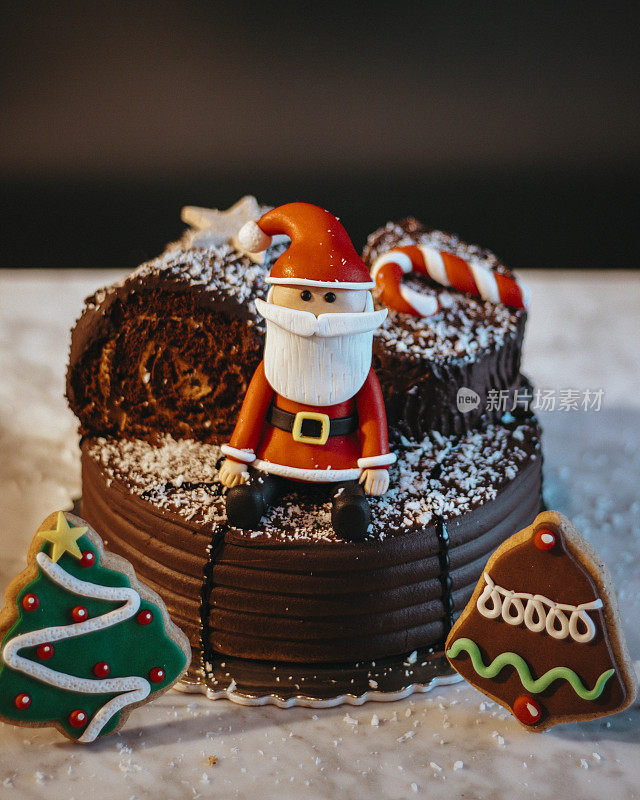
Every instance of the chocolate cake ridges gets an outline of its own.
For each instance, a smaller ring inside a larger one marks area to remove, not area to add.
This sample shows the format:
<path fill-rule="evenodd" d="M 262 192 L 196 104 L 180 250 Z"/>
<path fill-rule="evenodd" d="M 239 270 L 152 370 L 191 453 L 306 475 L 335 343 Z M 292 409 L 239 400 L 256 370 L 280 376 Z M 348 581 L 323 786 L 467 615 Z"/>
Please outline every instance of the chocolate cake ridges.
<path fill-rule="evenodd" d="M 440 437 L 423 448 L 422 457 L 409 448 L 399 458 L 396 498 L 378 518 L 386 520 L 360 545 L 340 542 L 330 530 L 322 509 L 300 502 L 284 506 L 295 526 L 283 525 L 282 510 L 273 513 L 262 531 L 225 530 L 220 485 L 213 483 L 220 450 L 215 445 L 169 440 L 156 447 L 143 441 L 87 440 L 83 445 L 84 517 L 102 526 L 110 548 L 133 561 L 140 576 L 163 596 L 172 615 L 186 631 L 199 654 L 203 629 L 210 649 L 203 654 L 215 673 L 224 657 L 253 663 L 333 663 L 348 671 L 356 661 L 427 648 L 444 639 L 449 625 L 442 579 L 441 543 L 437 533 L 441 518 L 446 518 L 451 572 L 451 597 L 457 614 L 467 601 L 488 553 L 512 532 L 530 521 L 539 509 L 540 453 L 535 420 L 465 437 Z M 420 489 L 418 462 L 429 454 L 429 473 L 441 465 L 442 475 L 435 479 L 425 475 L 426 485 Z M 207 602 L 202 576 L 207 575 L 212 589 Z M 305 529 L 315 517 L 316 531 Z M 218 544 L 211 559 L 211 540 Z"/>

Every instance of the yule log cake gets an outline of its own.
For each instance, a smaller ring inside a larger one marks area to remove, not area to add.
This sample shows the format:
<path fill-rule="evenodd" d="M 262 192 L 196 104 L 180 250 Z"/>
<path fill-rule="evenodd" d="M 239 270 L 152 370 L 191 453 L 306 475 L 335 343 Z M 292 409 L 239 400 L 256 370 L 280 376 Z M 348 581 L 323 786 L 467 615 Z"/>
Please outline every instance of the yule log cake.
<path fill-rule="evenodd" d="M 265 296 L 269 254 L 261 266 L 226 242 L 199 246 L 184 239 L 160 257 L 144 265 L 123 282 L 91 296 L 73 334 L 68 379 L 69 400 L 81 423 L 83 482 L 82 514 L 103 535 L 109 548 L 130 560 L 140 576 L 162 596 L 173 619 L 190 636 L 196 668 L 190 677 L 215 692 L 229 690 L 237 697 L 310 698 L 321 701 L 344 695 L 402 691 L 415 684 L 426 685 L 444 666 L 437 656 L 455 617 L 467 602 L 489 553 L 504 539 L 532 521 L 540 507 L 541 457 L 539 430 L 535 417 L 517 406 L 503 419 L 480 413 L 473 424 L 451 401 L 451 390 L 434 393 L 431 429 L 425 433 L 426 417 L 403 409 L 390 417 L 391 444 L 399 459 L 391 469 L 391 488 L 382 498 L 370 498 L 373 522 L 364 542 L 345 542 L 331 528 L 329 506 L 300 492 L 269 512 L 258 530 L 242 530 L 226 525 L 223 488 L 215 479 L 222 460 L 219 444 L 227 440 L 253 368 L 258 361 L 264 331 L 252 300 Z M 438 385 L 439 375 L 464 374 L 466 388 L 480 392 L 510 390 L 519 383 L 520 346 L 526 313 L 429 282 L 424 290 L 444 297 L 445 312 L 416 322 L 394 313 L 374 341 L 374 360 L 388 352 L 399 368 L 379 372 L 385 398 L 393 397 L 405 354 L 414 367 L 422 357 L 423 369 L 413 391 L 420 408 L 421 393 Z M 479 361 L 506 359 L 504 349 L 511 351 L 511 371 L 495 370 L 488 385 L 485 370 L 473 371 Z"/>
<path fill-rule="evenodd" d="M 497 276 L 504 281 L 513 280 L 513 274 L 491 251 L 463 242 L 455 235 L 428 228 L 413 218 L 390 222 L 369 235 L 363 258 L 374 272 L 383 261 L 393 260 L 400 247 L 424 260 L 423 252 L 434 259 L 439 269 L 411 271 L 402 282 L 423 300 L 436 299 L 439 305 L 438 313 L 426 318 L 398 312 L 392 307 L 374 342 L 374 366 L 384 388 L 388 415 L 406 436 L 418 439 L 435 429 L 447 433 L 463 433 L 487 422 L 498 421 L 506 408 L 511 408 L 518 392 L 525 394 L 529 387 L 520 372 L 521 352 L 527 315 L 524 309 L 485 300 L 475 288 L 490 296 L 497 289 L 490 280 L 480 284 L 480 278 Z M 447 285 L 470 264 L 478 284 L 470 277 L 471 292 L 458 291 Z M 462 388 L 473 390 L 477 396 L 476 404 L 467 405 L 464 414 L 458 412 L 458 391 Z M 449 254 L 456 271 L 448 275 L 441 255 Z M 491 402 L 492 397 L 502 398 L 500 403 Z"/>

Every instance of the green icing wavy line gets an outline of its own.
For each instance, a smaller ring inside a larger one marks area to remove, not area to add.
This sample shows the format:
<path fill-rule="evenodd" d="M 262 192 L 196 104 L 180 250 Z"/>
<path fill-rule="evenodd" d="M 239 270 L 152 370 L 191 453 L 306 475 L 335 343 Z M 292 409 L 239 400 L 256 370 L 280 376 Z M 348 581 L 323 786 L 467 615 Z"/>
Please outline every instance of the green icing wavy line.
<path fill-rule="evenodd" d="M 528 691 L 535 694 L 543 691 L 554 681 L 560 679 L 566 679 L 579 697 L 585 700 L 591 701 L 597 699 L 602 693 L 607 682 L 616 673 L 614 669 L 607 670 L 600 675 L 593 689 L 588 690 L 575 672 L 567 667 L 554 667 L 537 679 L 533 679 L 529 667 L 524 659 L 516 653 L 510 652 L 505 652 L 497 656 L 488 667 L 484 665 L 478 644 L 467 638 L 460 638 L 454 642 L 446 654 L 448 658 L 455 658 L 464 650 L 469 654 L 474 669 L 482 678 L 491 679 L 498 675 L 505 666 L 511 665 L 516 669 L 523 687 Z"/>

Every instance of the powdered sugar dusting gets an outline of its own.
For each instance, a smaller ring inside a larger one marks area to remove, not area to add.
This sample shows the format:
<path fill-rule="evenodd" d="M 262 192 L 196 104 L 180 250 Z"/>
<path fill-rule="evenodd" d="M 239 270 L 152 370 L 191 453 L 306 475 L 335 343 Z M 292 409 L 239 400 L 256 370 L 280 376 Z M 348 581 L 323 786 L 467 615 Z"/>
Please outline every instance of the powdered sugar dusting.
<path fill-rule="evenodd" d="M 512 272 L 503 264 L 499 260 L 493 252 L 477 245 L 464 242 L 455 234 L 435 229 L 429 229 L 413 217 L 409 217 L 396 222 L 391 221 L 368 236 L 367 243 L 364 249 L 363 257 L 367 264 L 371 264 L 382 254 L 395 247 L 414 245 L 422 245 L 431 247 L 442 252 L 451 253 L 467 261 L 509 276 Z"/>
<path fill-rule="evenodd" d="M 448 360 L 473 361 L 488 350 L 501 348 L 507 339 L 513 337 L 517 330 L 519 318 L 524 312 L 511 309 L 506 306 L 477 299 L 461 293 L 435 287 L 427 280 L 415 278 L 406 282 L 421 293 L 436 295 L 439 299 L 441 308 L 438 314 L 427 318 L 419 318 L 391 311 L 376 335 L 378 341 L 388 349 L 417 360 L 427 359 L 432 362 L 442 362 Z"/>
<path fill-rule="evenodd" d="M 256 297 L 265 298 L 267 289 L 264 279 L 268 272 L 268 266 L 257 264 L 227 244 L 199 249 L 171 249 L 156 258 L 144 263 L 123 280 L 99 291 L 87 301 L 88 308 L 97 307 L 113 292 L 143 279 L 154 277 L 184 284 L 216 296 L 225 295 L 242 304 L 246 303 L 249 314 L 257 316 L 254 301 Z"/>

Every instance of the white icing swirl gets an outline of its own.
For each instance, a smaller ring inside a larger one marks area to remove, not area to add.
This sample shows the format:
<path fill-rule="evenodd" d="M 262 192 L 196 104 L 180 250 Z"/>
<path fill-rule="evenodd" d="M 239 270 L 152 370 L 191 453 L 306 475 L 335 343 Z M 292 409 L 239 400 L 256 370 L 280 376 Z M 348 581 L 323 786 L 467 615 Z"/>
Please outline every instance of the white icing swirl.
<path fill-rule="evenodd" d="M 54 670 L 41 663 L 36 663 L 17 654 L 21 649 L 68 639 L 113 626 L 134 616 L 140 607 L 140 596 L 134 589 L 125 587 L 105 587 L 83 581 L 69 574 L 57 563 L 52 561 L 44 552 L 39 552 L 35 558 L 43 572 L 53 581 L 74 594 L 84 597 L 110 601 L 125 601 L 125 605 L 97 617 L 78 623 L 62 626 L 49 627 L 19 635 L 7 642 L 2 652 L 2 657 L 6 664 L 15 670 L 31 676 L 42 683 L 73 692 L 92 694 L 121 693 L 98 710 L 78 741 L 85 743 L 95 740 L 104 726 L 112 716 L 127 705 L 140 702 L 149 695 L 151 687 L 146 679 L 139 676 L 99 679 L 85 679 Z"/>

